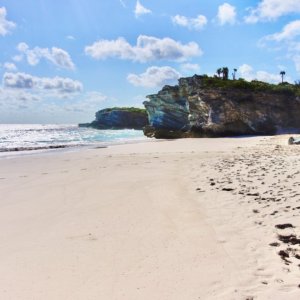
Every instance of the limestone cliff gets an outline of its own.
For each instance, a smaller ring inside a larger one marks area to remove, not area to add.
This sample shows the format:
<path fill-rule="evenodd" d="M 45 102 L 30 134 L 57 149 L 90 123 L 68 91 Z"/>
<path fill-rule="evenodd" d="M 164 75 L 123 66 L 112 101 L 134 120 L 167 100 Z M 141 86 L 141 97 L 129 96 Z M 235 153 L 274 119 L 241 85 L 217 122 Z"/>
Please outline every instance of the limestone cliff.
<path fill-rule="evenodd" d="M 90 127 L 98 129 L 141 129 L 148 124 L 148 120 L 146 110 L 142 109 L 130 107 L 131 108 L 123 107 L 115 107 L 113 108 L 107 108 L 96 112 L 96 118 L 93 122 L 84 124 L 79 124 L 79 126 L 84 127 Z"/>
<path fill-rule="evenodd" d="M 178 86 L 166 86 L 157 94 L 146 96 L 150 100 L 144 102 L 149 118 L 149 125 L 143 130 L 146 136 L 160 138 L 172 138 L 194 136 L 222 136 L 275 134 L 281 131 L 300 131 L 300 100 L 298 87 L 291 85 L 273 85 L 256 81 L 250 83 L 243 80 L 225 81 L 221 79 L 195 75 L 187 78 L 180 78 Z"/>

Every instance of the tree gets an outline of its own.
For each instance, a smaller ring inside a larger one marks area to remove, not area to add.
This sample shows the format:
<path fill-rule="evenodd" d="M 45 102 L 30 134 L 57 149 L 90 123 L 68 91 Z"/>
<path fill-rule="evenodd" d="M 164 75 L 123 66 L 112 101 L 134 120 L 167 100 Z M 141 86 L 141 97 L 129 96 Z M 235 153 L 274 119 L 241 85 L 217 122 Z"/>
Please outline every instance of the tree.
<path fill-rule="evenodd" d="M 282 84 L 283 82 L 283 80 L 286 73 L 285 71 L 281 71 L 280 73 L 282 80 Z"/>
<path fill-rule="evenodd" d="M 228 80 L 228 75 L 229 71 L 228 67 L 223 67 L 222 70 L 223 76 L 223 80 Z"/>
<path fill-rule="evenodd" d="M 234 72 L 232 74 L 233 80 L 237 79 L 236 78 L 236 74 L 237 70 L 235 67 L 233 70 Z"/>
<path fill-rule="evenodd" d="M 217 73 L 219 78 L 221 77 L 222 72 L 222 68 L 218 68 L 216 72 Z"/>

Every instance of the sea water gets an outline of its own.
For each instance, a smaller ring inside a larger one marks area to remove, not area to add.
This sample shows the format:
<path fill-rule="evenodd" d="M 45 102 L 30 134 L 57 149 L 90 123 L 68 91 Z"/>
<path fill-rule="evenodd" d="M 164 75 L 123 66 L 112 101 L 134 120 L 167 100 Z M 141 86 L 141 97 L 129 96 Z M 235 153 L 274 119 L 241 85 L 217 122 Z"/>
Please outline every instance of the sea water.
<path fill-rule="evenodd" d="M 67 148 L 71 147 L 88 146 L 98 147 L 116 144 L 129 143 L 148 140 L 147 139 L 141 130 L 100 130 L 89 128 L 78 127 L 77 125 L 36 124 L 0 124 L 0 152 L 23 151 L 49 149 Z"/>

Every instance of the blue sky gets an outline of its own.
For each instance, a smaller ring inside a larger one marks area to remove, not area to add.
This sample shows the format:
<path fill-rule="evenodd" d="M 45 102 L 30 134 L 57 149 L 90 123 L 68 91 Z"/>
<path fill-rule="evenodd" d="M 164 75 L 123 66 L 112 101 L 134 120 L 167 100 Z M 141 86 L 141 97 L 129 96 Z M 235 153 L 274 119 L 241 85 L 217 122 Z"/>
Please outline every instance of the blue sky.
<path fill-rule="evenodd" d="M 238 69 L 238 76 L 249 80 L 256 79 L 276 83 L 280 81 L 279 71 L 286 70 L 286 80 L 292 82 L 300 79 L 300 0 L 246 0 L 242 1 L 196 0 L 159 0 L 62 0 L 0 0 L 0 78 L 0 123 L 75 123 L 93 120 L 95 112 L 102 108 L 114 106 L 141 106 L 146 95 L 157 92 L 164 84 L 176 84 L 179 77 L 197 74 L 214 74 L 217 68 L 225 66 Z"/>

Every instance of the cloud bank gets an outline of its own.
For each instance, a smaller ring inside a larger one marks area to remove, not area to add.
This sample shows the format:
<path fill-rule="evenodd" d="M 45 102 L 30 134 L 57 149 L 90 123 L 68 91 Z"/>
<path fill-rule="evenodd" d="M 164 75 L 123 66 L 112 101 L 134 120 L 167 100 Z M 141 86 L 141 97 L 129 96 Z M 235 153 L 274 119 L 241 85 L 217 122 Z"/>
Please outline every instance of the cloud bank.
<path fill-rule="evenodd" d="M 67 94 L 78 93 L 83 90 L 83 86 L 81 82 L 69 78 L 55 77 L 51 78 L 45 77 L 39 77 L 33 76 L 29 74 L 19 72 L 15 73 L 6 72 L 3 76 L 3 88 L 16 89 L 37 90 L 47 92 L 54 91 L 58 94 L 63 95 Z"/>
<path fill-rule="evenodd" d="M 130 45 L 125 38 L 121 37 L 115 40 L 100 40 L 89 46 L 85 46 L 85 54 L 95 59 L 117 58 L 127 60 L 142 62 L 146 62 L 160 60 L 184 61 L 191 57 L 202 55 L 202 51 L 197 43 L 191 42 L 187 44 L 183 44 L 170 38 L 162 38 L 162 39 L 150 36 L 141 35 L 137 38 L 137 42 L 135 46 Z"/>

